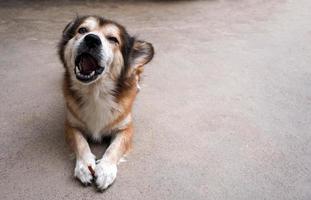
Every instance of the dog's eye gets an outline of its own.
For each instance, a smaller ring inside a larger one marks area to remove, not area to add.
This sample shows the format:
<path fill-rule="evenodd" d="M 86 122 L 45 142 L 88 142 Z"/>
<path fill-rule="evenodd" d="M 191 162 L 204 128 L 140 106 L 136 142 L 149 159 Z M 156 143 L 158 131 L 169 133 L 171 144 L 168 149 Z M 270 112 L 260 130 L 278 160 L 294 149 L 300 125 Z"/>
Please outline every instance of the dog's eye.
<path fill-rule="evenodd" d="M 111 42 L 117 44 L 119 44 L 119 42 L 116 37 L 110 36 L 108 36 L 107 39 Z"/>
<path fill-rule="evenodd" d="M 87 28 L 83 27 L 82 27 L 78 29 L 78 33 L 83 34 L 84 34 L 88 32 Z"/>

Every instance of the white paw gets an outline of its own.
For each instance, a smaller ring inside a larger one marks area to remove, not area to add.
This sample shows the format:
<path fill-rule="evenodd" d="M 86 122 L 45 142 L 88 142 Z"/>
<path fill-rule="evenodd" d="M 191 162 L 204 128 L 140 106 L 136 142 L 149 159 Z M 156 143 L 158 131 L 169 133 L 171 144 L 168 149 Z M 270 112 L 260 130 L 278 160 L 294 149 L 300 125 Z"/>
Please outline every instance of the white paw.
<path fill-rule="evenodd" d="M 74 171 L 74 176 L 79 179 L 82 183 L 86 185 L 90 184 L 93 178 L 92 171 L 91 172 L 90 169 L 91 167 L 91 170 L 94 170 L 96 165 L 95 162 L 95 156 L 92 154 L 90 154 L 86 156 L 85 155 L 83 159 L 77 159 L 76 161 L 76 165 Z"/>
<path fill-rule="evenodd" d="M 98 189 L 103 190 L 107 189 L 109 185 L 111 185 L 114 181 L 116 177 L 117 173 L 117 167 L 116 165 L 104 160 L 101 160 L 96 166 L 95 170 L 96 184 Z"/>

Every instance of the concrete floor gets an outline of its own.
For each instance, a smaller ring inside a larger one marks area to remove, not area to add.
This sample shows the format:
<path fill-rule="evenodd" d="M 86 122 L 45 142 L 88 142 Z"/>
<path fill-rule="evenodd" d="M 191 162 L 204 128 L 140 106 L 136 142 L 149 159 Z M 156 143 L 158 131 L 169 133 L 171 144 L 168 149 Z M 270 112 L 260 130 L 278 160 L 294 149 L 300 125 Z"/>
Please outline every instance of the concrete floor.
<path fill-rule="evenodd" d="M 259 200 L 311 199 L 311 12 L 311 0 L 282 0 L 213 0 L 207 1 L 148 1 L 111 3 L 67 1 L 60 2 L 30 1 L 24 2 L 0 1 L 0 103 L 0 192 L 2 200 L 27 199 L 122 199 L 141 200 L 150 199 L 168 200 L 231 199 Z M 152 63 L 146 67 L 144 82 L 134 109 L 134 117 L 136 128 L 133 151 L 127 162 L 120 165 L 116 183 L 106 193 L 97 193 L 94 187 L 82 187 L 73 177 L 74 160 L 70 160 L 70 153 L 64 141 L 63 132 L 64 106 L 60 88 L 63 70 L 56 53 L 56 46 L 62 30 L 75 13 L 86 14 L 98 14 L 114 19 L 127 26 L 130 32 L 153 43 L 157 53 Z"/>

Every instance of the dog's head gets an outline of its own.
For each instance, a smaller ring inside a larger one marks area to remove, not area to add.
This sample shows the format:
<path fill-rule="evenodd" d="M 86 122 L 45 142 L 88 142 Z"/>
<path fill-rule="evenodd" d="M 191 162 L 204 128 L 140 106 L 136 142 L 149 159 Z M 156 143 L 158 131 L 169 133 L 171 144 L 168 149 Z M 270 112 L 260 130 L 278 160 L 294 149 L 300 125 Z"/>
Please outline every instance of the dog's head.
<path fill-rule="evenodd" d="M 150 43 L 136 39 L 128 34 L 124 27 L 117 23 L 98 16 L 84 16 L 82 17 L 78 17 L 72 21 L 65 27 L 61 41 L 59 44 L 59 56 L 72 80 L 86 85 L 91 84 L 102 78 L 107 77 L 119 78 L 133 75 L 134 72 L 139 73 L 141 67 L 147 63 L 152 59 L 154 52 L 153 47 Z"/>

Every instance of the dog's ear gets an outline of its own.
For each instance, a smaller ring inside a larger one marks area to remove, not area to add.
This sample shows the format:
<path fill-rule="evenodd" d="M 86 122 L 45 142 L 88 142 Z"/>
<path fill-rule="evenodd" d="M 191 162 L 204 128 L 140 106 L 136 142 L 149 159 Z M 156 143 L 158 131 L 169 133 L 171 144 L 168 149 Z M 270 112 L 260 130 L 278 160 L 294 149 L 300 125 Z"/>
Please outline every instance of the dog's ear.
<path fill-rule="evenodd" d="M 63 39 L 68 40 L 75 36 L 76 32 L 76 30 L 85 19 L 89 17 L 88 15 L 82 16 L 76 15 L 76 17 L 66 25 L 63 31 Z"/>
<path fill-rule="evenodd" d="M 74 37 L 75 33 L 75 32 L 77 28 L 80 24 L 84 18 L 78 17 L 77 15 L 77 17 L 67 24 L 64 29 L 62 33 L 62 36 L 60 41 L 58 45 L 58 53 L 62 62 L 64 63 L 64 52 L 65 46 L 70 39 Z"/>
<path fill-rule="evenodd" d="M 75 30 L 79 24 L 81 20 L 81 17 L 77 16 L 75 18 L 66 25 L 63 31 L 63 37 L 64 39 L 68 39 L 72 38 L 75 34 Z"/>
<path fill-rule="evenodd" d="M 69 31 L 69 30 L 73 28 L 74 22 L 76 20 L 73 20 L 69 22 L 65 27 L 62 33 L 64 34 L 62 35 L 66 35 Z"/>
<path fill-rule="evenodd" d="M 154 55 L 154 49 L 151 43 L 139 40 L 135 40 L 133 44 L 132 50 L 130 56 L 130 65 L 135 69 L 137 69 L 143 66 L 152 60 L 152 59 Z"/>

